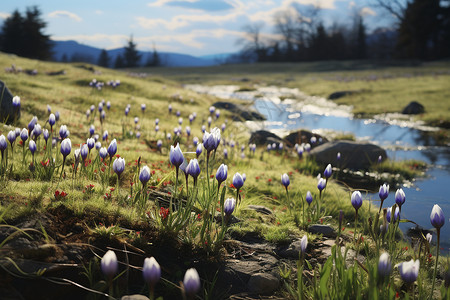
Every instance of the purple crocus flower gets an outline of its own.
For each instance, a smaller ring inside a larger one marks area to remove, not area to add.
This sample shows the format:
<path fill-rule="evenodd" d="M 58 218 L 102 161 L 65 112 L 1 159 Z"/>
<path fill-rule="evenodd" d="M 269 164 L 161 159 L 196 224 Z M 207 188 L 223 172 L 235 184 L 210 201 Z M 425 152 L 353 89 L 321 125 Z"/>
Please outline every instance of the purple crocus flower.
<path fill-rule="evenodd" d="M 327 181 L 323 178 L 319 178 L 317 188 L 318 186 L 318 188 L 321 193 L 323 189 L 325 189 Z"/>
<path fill-rule="evenodd" d="M 378 275 L 384 278 L 388 277 L 390 275 L 392 266 L 389 254 L 386 252 L 385 252 L 380 255 L 378 266 Z"/>
<path fill-rule="evenodd" d="M 331 164 L 328 164 L 324 171 L 324 177 L 327 179 L 331 177 L 332 173 L 332 168 Z"/>
<path fill-rule="evenodd" d="M 180 148 L 178 142 L 176 146 L 176 147 L 171 146 L 169 155 L 170 161 L 172 164 L 178 168 L 183 162 L 184 158 L 183 154 Z"/>
<path fill-rule="evenodd" d="M 362 196 L 360 192 L 358 191 L 354 191 L 351 196 L 351 203 L 353 207 L 354 207 L 356 211 L 362 206 Z"/>
<path fill-rule="evenodd" d="M 118 158 L 117 157 L 113 163 L 113 169 L 115 173 L 116 173 L 119 177 L 124 170 L 125 166 L 125 160 L 121 157 Z"/>
<path fill-rule="evenodd" d="M 443 226 L 445 222 L 445 218 L 442 210 L 439 205 L 435 204 L 432 209 L 432 211 L 430 217 L 430 221 L 433 227 L 439 229 Z"/>
<path fill-rule="evenodd" d="M 379 196 L 381 200 L 382 201 L 383 201 L 388 197 L 389 193 L 389 185 L 385 184 L 384 184 L 380 186 L 379 191 Z"/>
<path fill-rule="evenodd" d="M 410 284 L 417 280 L 419 270 L 420 266 L 420 262 L 419 260 L 413 261 L 415 260 L 412 260 L 408 262 L 404 262 L 400 263 L 398 267 L 402 280 L 409 284 Z"/>
<path fill-rule="evenodd" d="M 236 204 L 236 200 L 233 198 L 227 198 L 224 202 L 224 212 L 226 216 L 230 216 L 233 212 L 235 208 Z"/>
<path fill-rule="evenodd" d="M 218 185 L 219 185 L 227 179 L 227 173 L 228 169 L 227 165 L 223 164 L 221 164 L 217 170 L 216 173 L 216 180 L 218 181 Z"/>
<path fill-rule="evenodd" d="M 235 175 L 233 177 L 233 186 L 239 191 L 240 188 L 244 185 L 244 181 L 242 175 L 239 173 L 235 173 Z"/>
<path fill-rule="evenodd" d="M 161 274 L 161 270 L 160 266 L 154 257 L 150 257 L 152 258 L 145 258 L 143 266 L 142 274 L 143 274 L 144 281 L 151 286 L 153 286 L 160 280 Z"/>
<path fill-rule="evenodd" d="M 61 138 L 62 140 L 63 138 L 63 140 L 69 136 L 69 132 L 66 125 L 61 125 L 59 132 L 59 134 Z"/>
<path fill-rule="evenodd" d="M 50 114 L 48 121 L 50 126 L 52 127 L 54 126 L 56 122 L 56 118 L 54 114 L 52 114 L 54 113 Z"/>
<path fill-rule="evenodd" d="M 140 172 L 139 177 L 139 179 L 143 185 L 147 184 L 147 183 L 150 179 L 151 175 L 150 168 L 148 166 L 144 166 Z"/>
<path fill-rule="evenodd" d="M 312 195 L 310 191 L 307 191 L 306 196 L 306 201 L 308 204 L 309 205 L 312 203 L 313 199 Z"/>
<path fill-rule="evenodd" d="M 395 201 L 400 208 L 404 203 L 405 201 L 405 194 L 403 190 L 401 189 L 397 189 L 396 193 L 395 194 Z"/>
<path fill-rule="evenodd" d="M 116 154 L 117 150 L 117 143 L 116 139 L 113 139 L 108 147 L 107 151 L 111 159 L 112 159 L 112 157 Z"/>
<path fill-rule="evenodd" d="M 289 187 L 290 181 L 289 177 L 287 173 L 283 173 L 285 174 L 281 175 L 281 182 L 283 186 L 287 189 L 288 185 Z"/>
<path fill-rule="evenodd" d="M 199 290 L 201 286 L 201 284 L 199 276 L 197 271 L 193 268 L 191 268 L 186 271 L 183 282 L 184 290 L 184 291 L 187 295 L 192 296 L 196 294 Z"/>
<path fill-rule="evenodd" d="M 28 138 L 28 130 L 25 128 L 24 127 L 20 133 L 20 137 L 24 143 L 25 143 L 25 142 Z"/>
<path fill-rule="evenodd" d="M 112 279 L 117 272 L 118 270 L 118 263 L 116 254 L 111 250 L 108 250 L 102 258 L 101 261 L 101 269 L 103 273 L 108 279 Z"/>

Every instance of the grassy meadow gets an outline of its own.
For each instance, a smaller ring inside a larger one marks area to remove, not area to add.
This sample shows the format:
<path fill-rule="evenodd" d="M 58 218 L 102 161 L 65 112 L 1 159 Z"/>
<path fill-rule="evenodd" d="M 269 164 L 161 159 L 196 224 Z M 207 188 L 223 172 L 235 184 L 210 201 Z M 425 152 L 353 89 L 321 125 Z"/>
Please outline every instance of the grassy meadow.
<path fill-rule="evenodd" d="M 264 146 L 251 153 L 248 143 L 250 133 L 240 122 L 231 122 L 231 116 L 223 110 L 206 130 L 226 125 L 218 148 L 207 160 L 206 149 L 198 158 L 201 172 L 196 187 L 190 176 L 187 188 L 183 172 L 179 175 L 169 159 L 170 146 L 178 142 L 186 160 L 196 159 L 193 137 L 202 138 L 202 127 L 211 115 L 209 108 L 217 99 L 182 89 L 183 83 L 220 84 L 238 84 L 250 88 L 254 84 L 263 84 L 296 87 L 307 93 L 325 96 L 336 90 L 363 90 L 360 94 L 342 98 L 337 102 L 353 105 L 356 113 L 370 115 L 387 112 L 397 112 L 411 100 L 417 100 L 425 105 L 426 113 L 417 117 L 431 124 L 449 124 L 450 113 L 449 90 L 449 64 L 425 64 L 419 67 L 389 66 L 373 69 L 371 65 L 360 64 L 355 70 L 355 63 L 288 64 L 237 66 L 222 66 L 207 68 L 159 68 L 146 70 L 118 71 L 78 63 L 64 64 L 30 60 L 0 53 L 1 79 L 13 94 L 21 97 L 21 118 L 14 126 L 2 125 L 0 133 L 6 137 L 10 130 L 25 128 L 35 115 L 41 127 L 50 130 L 47 105 L 60 113 L 60 119 L 53 128 L 53 137 L 58 136 L 60 125 L 68 125 L 72 147 L 63 165 L 59 141 L 54 148 L 41 137 L 36 140 L 37 150 L 33 157 L 27 147 L 28 141 L 20 145 L 18 137 L 12 150 L 9 143 L 6 153 L 9 162 L 2 162 L 0 185 L 0 226 L 11 228 L 15 236 L 26 235 L 28 229 L 14 227 L 26 219 L 64 210 L 82 220 L 83 233 L 77 243 L 92 244 L 92 255 L 79 263 L 89 267 L 88 280 L 81 280 L 89 288 L 110 299 L 118 299 L 129 290 L 125 278 L 141 271 L 143 257 L 154 256 L 161 266 L 163 282 L 156 287 L 155 295 L 174 300 L 183 293 L 182 276 L 187 268 L 198 267 L 202 285 L 195 299 L 218 299 L 230 297 L 214 290 L 215 280 L 205 275 L 218 271 L 200 268 L 202 260 L 219 266 L 227 257 L 223 244 L 234 236 L 256 235 L 261 241 L 280 246 L 307 235 L 310 250 L 324 240 L 323 235 L 310 233 L 306 230 L 310 224 L 331 225 L 339 234 L 331 257 L 323 264 L 314 262 L 312 255 L 302 253 L 288 269 L 280 270 L 280 286 L 271 299 L 392 299 L 396 295 L 401 298 L 450 297 L 449 288 L 445 284 L 448 273 L 448 258 L 441 258 L 437 277 L 433 260 L 436 249 L 424 240 L 415 249 L 402 239 L 395 221 L 383 231 L 378 228 L 385 220 L 378 212 L 379 199 L 365 200 L 357 214 L 358 221 L 355 225 L 355 210 L 350 200 L 354 191 L 339 184 L 335 177 L 331 177 L 324 191 L 318 192 L 317 170 L 324 172 L 305 154 L 301 160 L 289 150 L 267 152 Z M 122 259 L 120 278 L 105 281 L 99 269 L 99 262 L 108 247 L 116 249 L 131 249 L 142 258 L 138 265 Z M 77 164 L 73 153 L 90 137 L 89 128 L 93 125 L 102 147 L 108 147 L 113 139 L 117 139 L 117 152 L 114 158 L 100 159 L 96 148 L 92 149 L 86 160 Z M 224 202 L 226 198 L 237 197 L 232 178 L 236 172 L 247 175 L 233 214 L 240 221 L 232 224 L 224 221 Z M 400 271 L 394 265 L 410 259 L 421 260 L 419 277 L 411 282 L 400 279 Z M 365 255 L 366 261 L 346 267 L 340 249 L 344 247 Z M 392 272 L 383 277 L 377 267 L 381 252 L 389 252 Z M 25 258 L 8 252 L 8 239 L 0 244 L 0 264 Z M 228 165 L 228 178 L 219 187 L 214 176 L 220 164 Z M 3 71 L 12 64 L 23 69 L 37 69 L 37 76 Z M 114 172 L 112 162 L 119 156 L 125 159 L 125 169 L 119 178 Z M 59 234 L 40 228 L 46 243 L 56 246 Z M 140 276 L 132 289 L 152 295 L 153 285 L 146 286 Z M 89 85 L 94 78 L 100 83 L 120 79 L 120 85 L 114 88 L 105 84 L 100 90 Z M 112 103 L 101 123 L 98 106 L 102 100 Z M 262 205 L 273 211 L 271 217 L 263 216 L 248 205 Z M 145 185 L 138 179 L 144 165 L 151 169 L 151 177 Z M 291 181 L 287 190 L 281 183 L 280 176 L 287 173 Z M 313 202 L 310 207 L 305 203 L 306 191 L 312 191 Z M 46 73 L 65 70 L 65 75 L 51 76 Z M 380 76 L 388 75 L 389 79 L 368 80 L 374 75 Z M 174 130 L 181 122 L 182 132 L 178 137 Z M 189 115 L 197 113 L 195 120 L 189 125 Z M 109 132 L 107 140 L 101 140 L 105 129 Z M 15 271 L 7 273 L 10 279 L 20 273 Z M 159 119 L 159 131 L 155 131 L 155 119 Z M 191 127 L 190 137 L 186 133 L 186 125 Z M 237 145 L 232 149 L 229 141 L 234 141 Z M 159 139 L 162 143 L 161 149 L 156 146 Z M 128 104 L 130 113 L 124 115 Z M 172 200 L 177 209 L 171 209 Z M 193 295 L 183 294 L 191 300 Z"/>

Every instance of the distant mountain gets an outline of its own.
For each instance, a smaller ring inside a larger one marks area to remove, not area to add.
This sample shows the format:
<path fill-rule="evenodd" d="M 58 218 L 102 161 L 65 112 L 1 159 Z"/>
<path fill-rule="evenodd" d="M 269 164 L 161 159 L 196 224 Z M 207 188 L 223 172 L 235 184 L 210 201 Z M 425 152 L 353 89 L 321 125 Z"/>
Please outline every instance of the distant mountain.
<path fill-rule="evenodd" d="M 53 45 L 52 52 L 53 50 L 53 59 L 56 61 L 81 61 L 96 64 L 102 49 L 97 48 L 81 44 L 75 41 L 52 41 Z M 165 52 L 158 52 L 162 66 L 177 67 L 211 66 L 213 65 L 217 65 L 224 62 L 227 54 L 207 55 L 209 56 L 195 57 L 190 55 L 177 53 Z M 118 55 L 124 53 L 124 48 L 116 48 L 118 49 L 107 50 L 108 55 L 111 63 L 111 68 L 114 63 Z M 144 65 L 153 54 L 153 51 L 138 51 L 141 55 L 141 65 Z"/>

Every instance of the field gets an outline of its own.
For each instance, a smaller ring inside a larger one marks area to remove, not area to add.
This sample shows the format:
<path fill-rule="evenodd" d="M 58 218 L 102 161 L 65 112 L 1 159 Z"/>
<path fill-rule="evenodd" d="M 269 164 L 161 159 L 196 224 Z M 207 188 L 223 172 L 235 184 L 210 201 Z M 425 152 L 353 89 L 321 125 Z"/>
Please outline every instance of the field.
<path fill-rule="evenodd" d="M 323 191 L 318 191 L 316 173 L 324 170 L 306 155 L 301 159 L 289 149 L 267 152 L 264 146 L 250 152 L 248 130 L 239 122 L 232 122 L 230 114 L 223 110 L 218 117 L 208 109 L 217 99 L 185 90 L 182 83 L 236 83 L 247 89 L 254 84 L 271 84 L 299 88 L 307 93 L 325 96 L 336 90 L 363 90 L 360 94 L 342 98 L 338 102 L 354 105 L 355 112 L 368 115 L 398 111 L 410 101 L 425 98 L 426 113 L 417 117 L 432 125 L 441 124 L 448 129 L 450 109 L 448 83 L 448 64 L 373 69 L 371 65 L 362 65 L 355 71 L 334 71 L 343 67 L 330 64 L 230 66 L 202 69 L 161 69 L 117 71 L 81 64 L 64 64 L 34 61 L 0 53 L 1 79 L 13 94 L 21 97 L 21 117 L 14 126 L 3 126 L 0 133 L 5 136 L 15 128 L 26 128 L 34 115 L 41 127 L 50 131 L 49 114 L 59 112 L 60 117 L 53 129 L 53 137 L 59 136 L 60 125 L 67 125 L 72 146 L 67 157 L 62 156 L 60 139 L 54 148 L 41 137 L 36 138 L 37 150 L 33 156 L 29 150 L 30 139 L 8 146 L 1 164 L 0 221 L 0 275 L 9 285 L 0 287 L 5 295 L 29 297 L 38 291 L 38 299 L 119 298 L 127 294 L 142 294 L 170 299 L 195 299 L 323 299 L 392 298 L 397 294 L 400 298 L 449 297 L 448 278 L 448 258 L 435 259 L 436 244 L 420 236 L 413 247 L 402 238 L 395 221 L 388 227 L 382 213 L 378 213 L 379 201 L 365 201 L 355 212 L 354 191 L 339 184 L 334 173 Z M 206 132 L 226 124 L 217 150 L 203 148 L 198 160 L 200 175 L 185 177 L 169 154 L 171 147 L 178 142 L 186 160 L 197 158 L 194 136 L 202 140 L 202 125 L 207 125 L 208 117 L 212 117 Z M 85 159 L 76 160 L 73 153 L 97 133 L 101 147 L 108 148 L 116 138 L 118 151 L 101 159 L 98 149 L 92 149 Z M 159 283 L 144 281 L 141 274 L 144 258 L 153 256 L 162 269 Z M 99 263 L 107 250 L 114 250 L 120 263 L 118 272 L 109 276 Z M 413 281 L 393 265 L 412 259 L 420 260 L 420 272 Z M 189 267 L 198 270 L 201 287 L 192 292 L 184 274 Z M 227 177 L 222 183 L 215 179 L 216 171 L 222 163 L 228 166 Z M 25 70 L 38 70 L 36 75 L 2 71 L 13 64 Z M 382 252 L 390 253 L 389 268 L 379 269 L 379 259 Z M 328 225 L 332 233 L 309 231 L 310 225 Z M 242 188 L 236 189 L 239 178 L 233 179 L 236 173 L 245 174 Z M 106 117 L 101 122 L 99 106 L 103 99 Z M 148 181 L 142 180 L 144 165 L 150 168 Z M 252 273 L 244 273 L 244 264 L 257 266 Z M 283 187 L 280 179 L 286 173 L 291 183 Z M 307 191 L 311 191 L 313 202 L 309 206 L 305 201 Z M 119 157 L 125 159 L 123 172 L 118 171 Z M 120 80 L 120 84 L 114 88 L 106 82 Z M 100 89 L 95 86 L 94 80 L 105 83 Z M 178 136 L 173 130 L 180 125 L 183 129 Z M 308 246 L 298 243 L 306 235 Z M 197 117 L 189 125 L 189 116 L 194 113 Z M 66 72 L 62 75 L 48 75 L 61 70 Z M 390 77 L 375 80 L 372 75 Z M 107 139 L 102 139 L 105 129 L 109 132 Z M 354 62 L 344 68 L 353 70 Z M 269 291 L 263 289 L 270 285 L 275 287 Z M 188 124 L 192 134 L 185 133 Z"/>

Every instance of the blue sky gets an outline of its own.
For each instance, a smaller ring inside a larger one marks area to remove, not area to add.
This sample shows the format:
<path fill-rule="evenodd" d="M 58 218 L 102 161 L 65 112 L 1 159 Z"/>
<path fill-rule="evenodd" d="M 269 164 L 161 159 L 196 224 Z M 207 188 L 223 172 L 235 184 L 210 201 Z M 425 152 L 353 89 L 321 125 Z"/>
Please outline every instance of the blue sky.
<path fill-rule="evenodd" d="M 264 22 L 263 33 L 264 38 L 274 37 L 273 24 L 274 15 L 280 11 L 291 9 L 295 6 L 306 9 L 312 5 L 320 5 L 322 18 L 327 25 L 336 21 L 342 23 L 351 22 L 354 13 L 362 13 L 370 30 L 387 22 L 380 12 L 368 5 L 370 0 L 216 0 L 93 0 L 64 1 L 58 0 L 15 0 L 13 1 L 3 1 L 0 10 L 0 21 L 16 9 L 24 13 L 26 7 L 36 5 L 41 9 L 43 18 L 47 23 L 46 33 L 54 40 L 75 40 L 81 43 L 100 48 L 112 49 L 124 46 L 131 34 L 140 50 L 150 50 L 155 45 L 157 50 L 190 54 L 196 56 L 233 52 L 241 48 L 235 42 L 244 36 L 244 26 L 253 22 Z"/>

